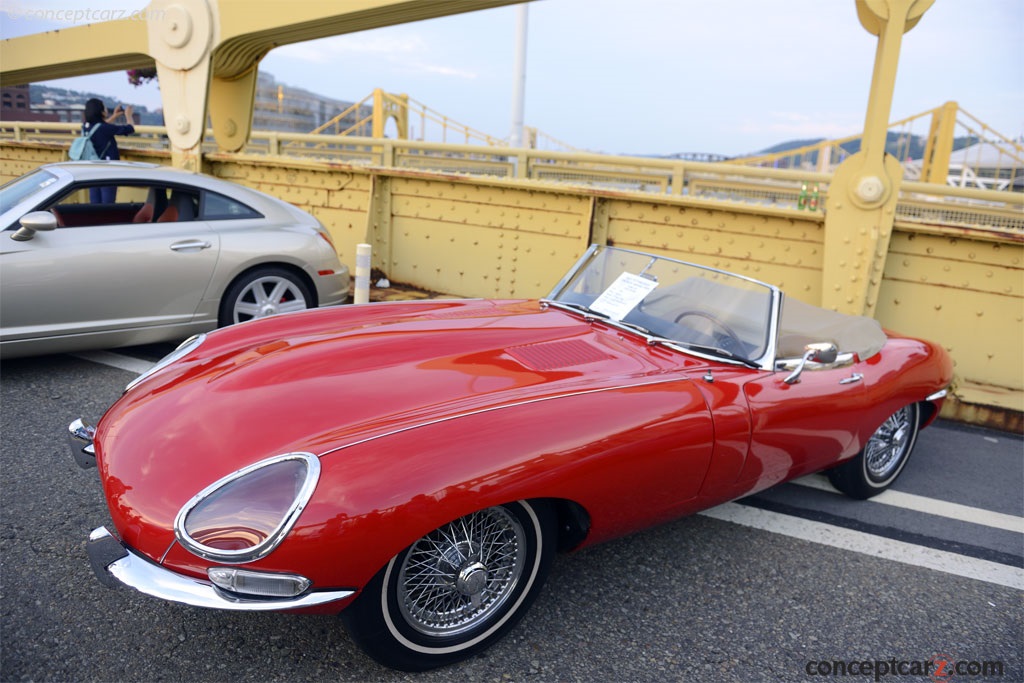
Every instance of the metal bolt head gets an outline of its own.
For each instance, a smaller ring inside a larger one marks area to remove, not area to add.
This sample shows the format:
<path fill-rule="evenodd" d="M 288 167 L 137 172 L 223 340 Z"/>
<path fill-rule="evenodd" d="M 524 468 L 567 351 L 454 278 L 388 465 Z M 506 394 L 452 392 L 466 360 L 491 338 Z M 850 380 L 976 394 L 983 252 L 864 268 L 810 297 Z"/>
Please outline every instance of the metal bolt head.
<path fill-rule="evenodd" d="M 867 176 L 860 179 L 857 185 L 856 190 L 857 195 L 862 201 L 869 202 L 875 202 L 880 200 L 884 193 L 884 185 L 881 179 L 876 176 Z"/>

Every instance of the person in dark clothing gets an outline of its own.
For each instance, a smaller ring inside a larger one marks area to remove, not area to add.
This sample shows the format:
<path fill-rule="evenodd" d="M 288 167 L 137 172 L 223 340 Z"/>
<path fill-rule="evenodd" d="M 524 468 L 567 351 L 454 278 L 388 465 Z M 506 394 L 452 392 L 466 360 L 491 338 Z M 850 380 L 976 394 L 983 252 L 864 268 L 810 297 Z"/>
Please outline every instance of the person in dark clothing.
<path fill-rule="evenodd" d="M 91 142 L 101 159 L 114 160 L 120 159 L 115 135 L 129 135 L 134 133 L 132 106 L 123 107 L 119 105 L 111 115 L 104 104 L 99 98 L 91 98 L 86 102 L 83 114 L 82 134 L 88 134 L 94 126 L 98 126 L 91 138 Z M 90 202 L 95 203 L 114 203 L 116 199 L 116 186 L 90 188 Z M 123 126 L 114 124 L 123 114 L 126 122 Z"/>

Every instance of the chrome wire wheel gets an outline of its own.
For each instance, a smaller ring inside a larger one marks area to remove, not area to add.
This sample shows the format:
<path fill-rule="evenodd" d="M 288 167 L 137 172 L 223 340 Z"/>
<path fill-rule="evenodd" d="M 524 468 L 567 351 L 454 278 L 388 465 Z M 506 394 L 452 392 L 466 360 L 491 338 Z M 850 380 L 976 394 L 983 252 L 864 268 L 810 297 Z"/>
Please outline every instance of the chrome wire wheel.
<path fill-rule="evenodd" d="M 870 438 L 864 449 L 864 462 L 867 476 L 878 483 L 888 479 L 899 466 L 913 443 L 913 437 L 916 427 L 916 416 L 911 406 L 906 406 L 889 417 Z"/>
<path fill-rule="evenodd" d="M 411 547 L 401 566 L 398 577 L 398 603 L 401 615 L 412 629 L 427 636 L 443 637 L 457 635 L 473 629 L 497 614 L 514 591 L 523 574 L 526 563 L 526 532 L 518 519 L 503 507 L 494 507 L 465 516 L 424 536 Z"/>
<path fill-rule="evenodd" d="M 913 403 L 899 409 L 891 415 L 867 438 L 861 451 L 855 456 L 827 471 L 830 482 L 835 488 L 847 495 L 859 499 L 866 499 L 882 493 L 892 485 L 907 464 L 915 444 L 920 424 L 921 404 Z"/>
<path fill-rule="evenodd" d="M 359 597 L 340 614 L 357 644 L 368 654 L 386 666 L 407 671 L 420 671 L 457 662 L 485 649 L 514 628 L 539 593 L 556 550 L 557 516 L 555 507 L 546 500 L 521 500 L 475 511 L 441 525 L 393 556 L 363 589 Z"/>
<path fill-rule="evenodd" d="M 271 275 L 259 278 L 250 282 L 235 300 L 233 314 L 234 322 L 242 322 L 250 319 L 266 317 L 282 313 L 305 310 L 307 306 L 304 292 L 293 282 L 286 278 Z"/>

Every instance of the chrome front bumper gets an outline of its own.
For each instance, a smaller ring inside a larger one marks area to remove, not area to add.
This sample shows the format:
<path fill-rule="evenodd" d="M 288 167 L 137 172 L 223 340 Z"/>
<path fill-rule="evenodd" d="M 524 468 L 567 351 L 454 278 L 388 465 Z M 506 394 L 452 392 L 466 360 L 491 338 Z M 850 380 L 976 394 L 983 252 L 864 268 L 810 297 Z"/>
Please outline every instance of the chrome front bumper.
<path fill-rule="evenodd" d="M 293 598 L 279 599 L 247 599 L 227 594 L 209 583 L 178 574 L 152 563 L 128 549 L 104 527 L 98 527 L 90 535 L 87 547 L 90 563 L 99 580 L 109 587 L 127 586 L 148 595 L 170 601 L 198 607 L 238 611 L 278 611 L 300 609 L 322 605 L 351 597 L 355 591 L 340 590 L 309 592 Z"/>
<path fill-rule="evenodd" d="M 93 443 L 96 428 L 86 423 L 81 419 L 76 419 L 68 426 L 68 439 L 72 454 L 77 464 L 84 469 L 96 467 L 96 458 Z"/>
<path fill-rule="evenodd" d="M 356 592 L 351 590 L 314 591 L 287 598 L 249 598 L 225 592 L 209 582 L 182 575 L 153 563 L 130 550 L 104 527 L 99 527 L 90 534 L 87 546 L 88 557 L 93 570 L 100 582 L 109 587 L 127 586 L 148 595 L 170 601 L 198 607 L 239 611 L 284 611 L 318 606 L 350 598 Z M 69 441 L 73 457 L 82 468 L 97 467 L 93 441 L 96 429 L 79 419 L 69 425 Z"/>

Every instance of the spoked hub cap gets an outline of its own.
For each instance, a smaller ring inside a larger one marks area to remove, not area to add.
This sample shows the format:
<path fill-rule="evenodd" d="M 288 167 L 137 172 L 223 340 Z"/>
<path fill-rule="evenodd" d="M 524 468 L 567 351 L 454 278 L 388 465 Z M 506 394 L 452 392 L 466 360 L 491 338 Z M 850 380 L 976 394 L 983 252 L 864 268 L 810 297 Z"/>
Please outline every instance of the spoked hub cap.
<path fill-rule="evenodd" d="M 242 322 L 249 319 L 266 317 L 287 312 L 305 310 L 307 306 L 304 295 L 294 283 L 282 277 L 267 276 L 255 280 L 246 287 L 236 301 L 234 309 L 234 322 Z"/>
<path fill-rule="evenodd" d="M 910 437 L 913 432 L 912 426 L 913 414 L 912 409 L 908 406 L 901 409 L 888 418 L 878 430 L 873 434 L 865 448 L 865 464 L 868 476 L 875 480 L 882 481 L 889 477 L 898 466 L 910 445 Z"/>
<path fill-rule="evenodd" d="M 501 608 L 514 590 L 523 573 L 526 550 L 526 535 L 520 522 L 504 508 L 495 507 L 469 515 L 438 529 L 416 542 L 407 555 L 400 571 L 398 591 L 401 612 L 409 626 L 422 634 L 439 637 L 456 635 L 471 629 L 486 621 Z"/>

